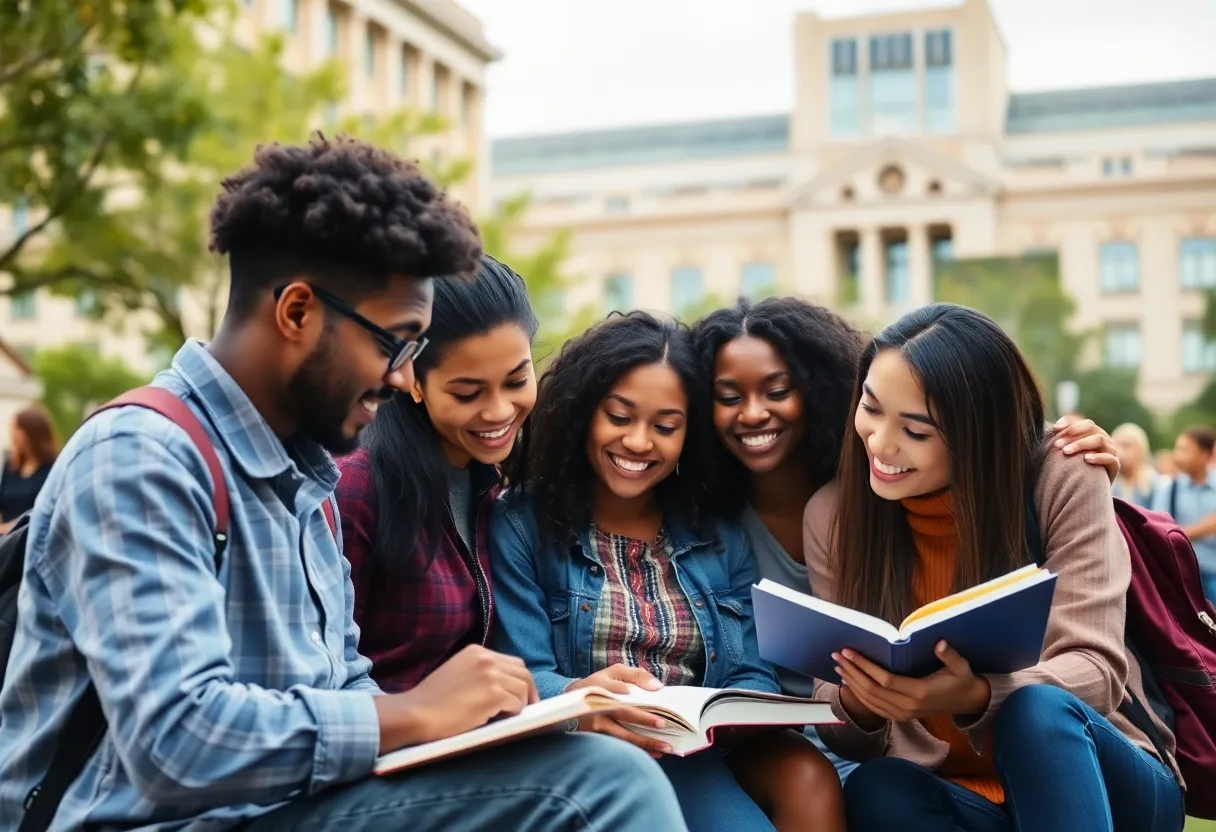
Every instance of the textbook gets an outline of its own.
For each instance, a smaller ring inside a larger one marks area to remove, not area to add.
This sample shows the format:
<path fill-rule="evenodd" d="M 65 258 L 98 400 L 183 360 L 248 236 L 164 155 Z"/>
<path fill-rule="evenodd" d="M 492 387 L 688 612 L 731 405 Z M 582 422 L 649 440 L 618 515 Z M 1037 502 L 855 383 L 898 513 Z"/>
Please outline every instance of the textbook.
<path fill-rule="evenodd" d="M 667 724 L 662 730 L 628 725 L 636 733 L 659 739 L 672 747 L 674 756 L 685 756 L 712 746 L 714 729 L 732 726 L 769 726 L 778 727 L 839 723 L 826 702 L 755 691 L 676 686 L 649 691 L 632 686 L 630 694 L 615 694 L 596 686 L 567 692 L 525 707 L 520 713 L 452 737 L 388 753 L 378 758 L 373 772 L 378 775 L 385 775 L 492 746 L 562 729 L 568 721 L 596 713 L 609 713 L 627 706 L 647 711 L 665 720 Z"/>
<path fill-rule="evenodd" d="M 766 579 L 753 586 L 752 592 L 760 654 L 765 660 L 815 678 L 838 683 L 832 653 L 849 648 L 897 675 L 920 678 L 942 668 L 934 647 L 943 639 L 968 661 L 974 673 L 1008 674 L 1039 663 L 1057 577 L 1043 568 L 1031 565 L 926 605 L 911 613 L 898 627 L 875 617 L 801 593 Z"/>

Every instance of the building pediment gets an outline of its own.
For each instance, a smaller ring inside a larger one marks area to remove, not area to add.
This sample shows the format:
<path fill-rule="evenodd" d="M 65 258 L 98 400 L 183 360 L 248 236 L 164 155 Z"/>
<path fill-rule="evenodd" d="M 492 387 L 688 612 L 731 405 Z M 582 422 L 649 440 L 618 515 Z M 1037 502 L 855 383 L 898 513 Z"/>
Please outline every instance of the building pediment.
<path fill-rule="evenodd" d="M 793 191 L 791 203 L 794 208 L 830 207 L 845 204 L 894 204 L 946 198 L 972 198 L 996 195 L 1001 186 L 999 181 L 959 161 L 907 140 L 887 139 L 861 149 L 824 169 Z"/>

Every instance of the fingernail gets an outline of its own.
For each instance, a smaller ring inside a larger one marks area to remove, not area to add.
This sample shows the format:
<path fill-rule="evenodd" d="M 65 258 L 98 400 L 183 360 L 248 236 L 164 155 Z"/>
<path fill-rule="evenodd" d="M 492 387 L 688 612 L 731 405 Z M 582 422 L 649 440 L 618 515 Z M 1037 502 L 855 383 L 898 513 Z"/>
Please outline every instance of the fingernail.
<path fill-rule="evenodd" d="M 840 654 L 835 652 L 834 651 L 831 655 L 832 657 L 835 661 L 839 661 L 840 659 Z"/>
<path fill-rule="evenodd" d="M 1087 461 L 1092 461 L 1094 458 L 1094 454 L 1090 453 L 1087 453 L 1084 458 Z"/>
<path fill-rule="evenodd" d="M 666 727 L 666 721 L 662 719 L 656 719 L 653 726 L 657 729 L 662 729 Z"/>
<path fill-rule="evenodd" d="M 665 744 L 659 747 L 662 754 L 671 754 L 672 748 L 668 745 Z"/>
<path fill-rule="evenodd" d="M 1055 443 L 1055 448 L 1059 448 L 1063 447 L 1064 443 L 1065 445 L 1064 440 L 1057 440 Z"/>
<path fill-rule="evenodd" d="M 834 669 L 837 675 L 842 677 L 843 680 L 843 674 L 842 669 L 838 666 L 837 665 Z"/>
<path fill-rule="evenodd" d="M 844 650 L 843 655 L 845 659 L 851 660 L 854 658 L 853 653 L 849 650 Z"/>

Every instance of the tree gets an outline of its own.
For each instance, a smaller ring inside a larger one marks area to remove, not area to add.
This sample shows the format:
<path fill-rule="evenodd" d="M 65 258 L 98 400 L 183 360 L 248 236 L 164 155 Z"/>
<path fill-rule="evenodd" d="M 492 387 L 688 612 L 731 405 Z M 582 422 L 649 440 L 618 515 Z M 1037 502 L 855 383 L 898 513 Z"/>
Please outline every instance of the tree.
<path fill-rule="evenodd" d="M 935 296 L 940 300 L 971 307 L 993 318 L 1017 344 L 1038 378 L 1048 403 L 1054 403 L 1056 385 L 1059 381 L 1076 377 L 1078 360 L 1092 333 L 1072 331 L 1070 322 L 1075 311 L 1075 303 L 1060 283 L 1057 255 L 1052 253 L 1014 258 L 984 258 L 941 261 L 937 266 Z"/>
<path fill-rule="evenodd" d="M 34 357 L 34 372 L 43 384 L 42 404 L 47 409 L 59 437 L 64 440 L 71 436 L 93 409 L 126 391 L 146 383 L 148 379 L 136 373 L 120 360 L 101 357 L 95 349 L 79 344 L 70 344 L 60 348 L 40 351 Z"/>
<path fill-rule="evenodd" d="M 213 8 L 211 0 L 132 0 L 122 3 L 39 0 L 0 3 L 0 203 L 18 206 L 32 219 L 6 247 L 0 247 L 1 292 L 11 294 L 72 280 L 89 281 L 93 275 L 69 262 L 44 263 L 39 252 L 45 240 L 102 213 L 113 195 L 131 187 L 152 188 L 163 179 L 168 163 L 177 157 L 208 115 L 198 88 L 182 83 L 180 55 L 194 39 L 194 27 Z M 144 241 L 128 239 L 137 254 Z"/>
<path fill-rule="evenodd" d="M 1137 371 L 1106 368 L 1098 368 L 1081 374 L 1075 379 L 1079 389 L 1078 411 L 1108 431 L 1112 431 L 1122 423 L 1134 423 L 1143 428 L 1149 436 L 1152 447 L 1158 447 L 1160 439 L 1157 428 L 1157 421 L 1153 414 L 1135 395 Z"/>
<path fill-rule="evenodd" d="M 89 292 L 93 316 L 117 324 L 139 309 L 150 312 L 154 323 L 145 333 L 152 347 L 171 354 L 191 333 L 207 337 L 215 332 L 226 299 L 227 271 L 224 259 L 207 251 L 207 218 L 222 178 L 248 164 L 258 143 L 301 140 L 344 96 L 343 69 L 336 61 L 297 75 L 283 69 L 284 37 L 266 33 L 250 46 L 239 45 L 232 33 L 233 16 L 216 12 L 211 20 L 220 35 L 211 46 L 183 42 L 167 59 L 176 66 L 173 74 L 207 101 L 207 118 L 181 150 L 173 174 L 150 182 L 136 196 L 65 227 L 46 258 L 50 269 L 66 269 L 85 276 L 60 283 L 56 290 L 74 297 Z M 334 131 L 358 136 L 381 145 L 403 149 L 409 139 L 438 132 L 446 126 L 440 117 L 402 111 L 381 117 L 353 117 L 332 124 Z M 469 167 L 459 160 L 431 173 L 442 183 L 463 178 Z M 183 293 L 192 299 L 189 307 L 182 303 Z M 193 320 L 188 316 L 191 309 L 199 311 Z"/>

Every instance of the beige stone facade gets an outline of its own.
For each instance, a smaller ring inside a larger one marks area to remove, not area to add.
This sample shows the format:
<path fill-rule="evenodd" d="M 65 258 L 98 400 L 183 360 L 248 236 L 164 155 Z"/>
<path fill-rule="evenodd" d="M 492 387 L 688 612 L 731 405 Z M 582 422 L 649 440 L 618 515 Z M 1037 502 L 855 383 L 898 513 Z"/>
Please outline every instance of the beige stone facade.
<path fill-rule="evenodd" d="M 236 0 L 239 9 L 238 36 L 248 39 L 265 30 L 283 30 L 288 41 L 284 59 L 289 70 L 302 70 L 336 57 L 347 71 L 347 98 L 336 111 L 324 114 L 326 119 L 409 109 L 438 112 L 451 126 L 445 133 L 413 143 L 409 151 L 422 160 L 470 158 L 475 166 L 471 179 L 454 189 L 452 194 L 478 213 L 488 191 L 488 149 L 484 126 L 485 67 L 502 56 L 486 39 L 480 22 L 453 0 Z M 24 355 L 72 341 L 95 346 L 101 354 L 119 358 L 139 371 L 150 372 L 164 365 L 165 355 L 150 355 L 142 332 L 151 322 L 132 315 L 124 332 L 93 322 L 71 301 L 41 290 L 32 296 L 13 300 L 0 295 L 0 334 L 16 351 Z M 0 247 L 33 221 L 22 209 L 0 205 Z M 207 338 L 201 304 L 186 295 L 182 297 L 183 316 L 191 335 Z"/>
<path fill-rule="evenodd" d="M 1006 47 L 985 0 L 967 0 L 956 7 L 879 16 L 826 20 L 807 12 L 795 19 L 797 90 L 794 112 L 772 116 L 500 140 L 494 144 L 492 195 L 501 199 L 528 190 L 535 199 L 526 230 L 533 241 L 565 226 L 573 231 L 571 308 L 587 303 L 677 311 L 713 294 L 797 293 L 833 305 L 869 327 L 932 299 L 934 258 L 1015 255 L 1048 249 L 1058 252 L 1063 282 L 1078 302 L 1077 327 L 1104 327 L 1098 361 L 1140 368 L 1140 398 L 1153 409 L 1166 412 L 1189 400 L 1216 367 L 1216 349 L 1205 346 L 1195 327 L 1203 306 L 1202 289 L 1216 287 L 1216 79 L 1040 93 L 1010 93 L 1005 78 Z"/>

